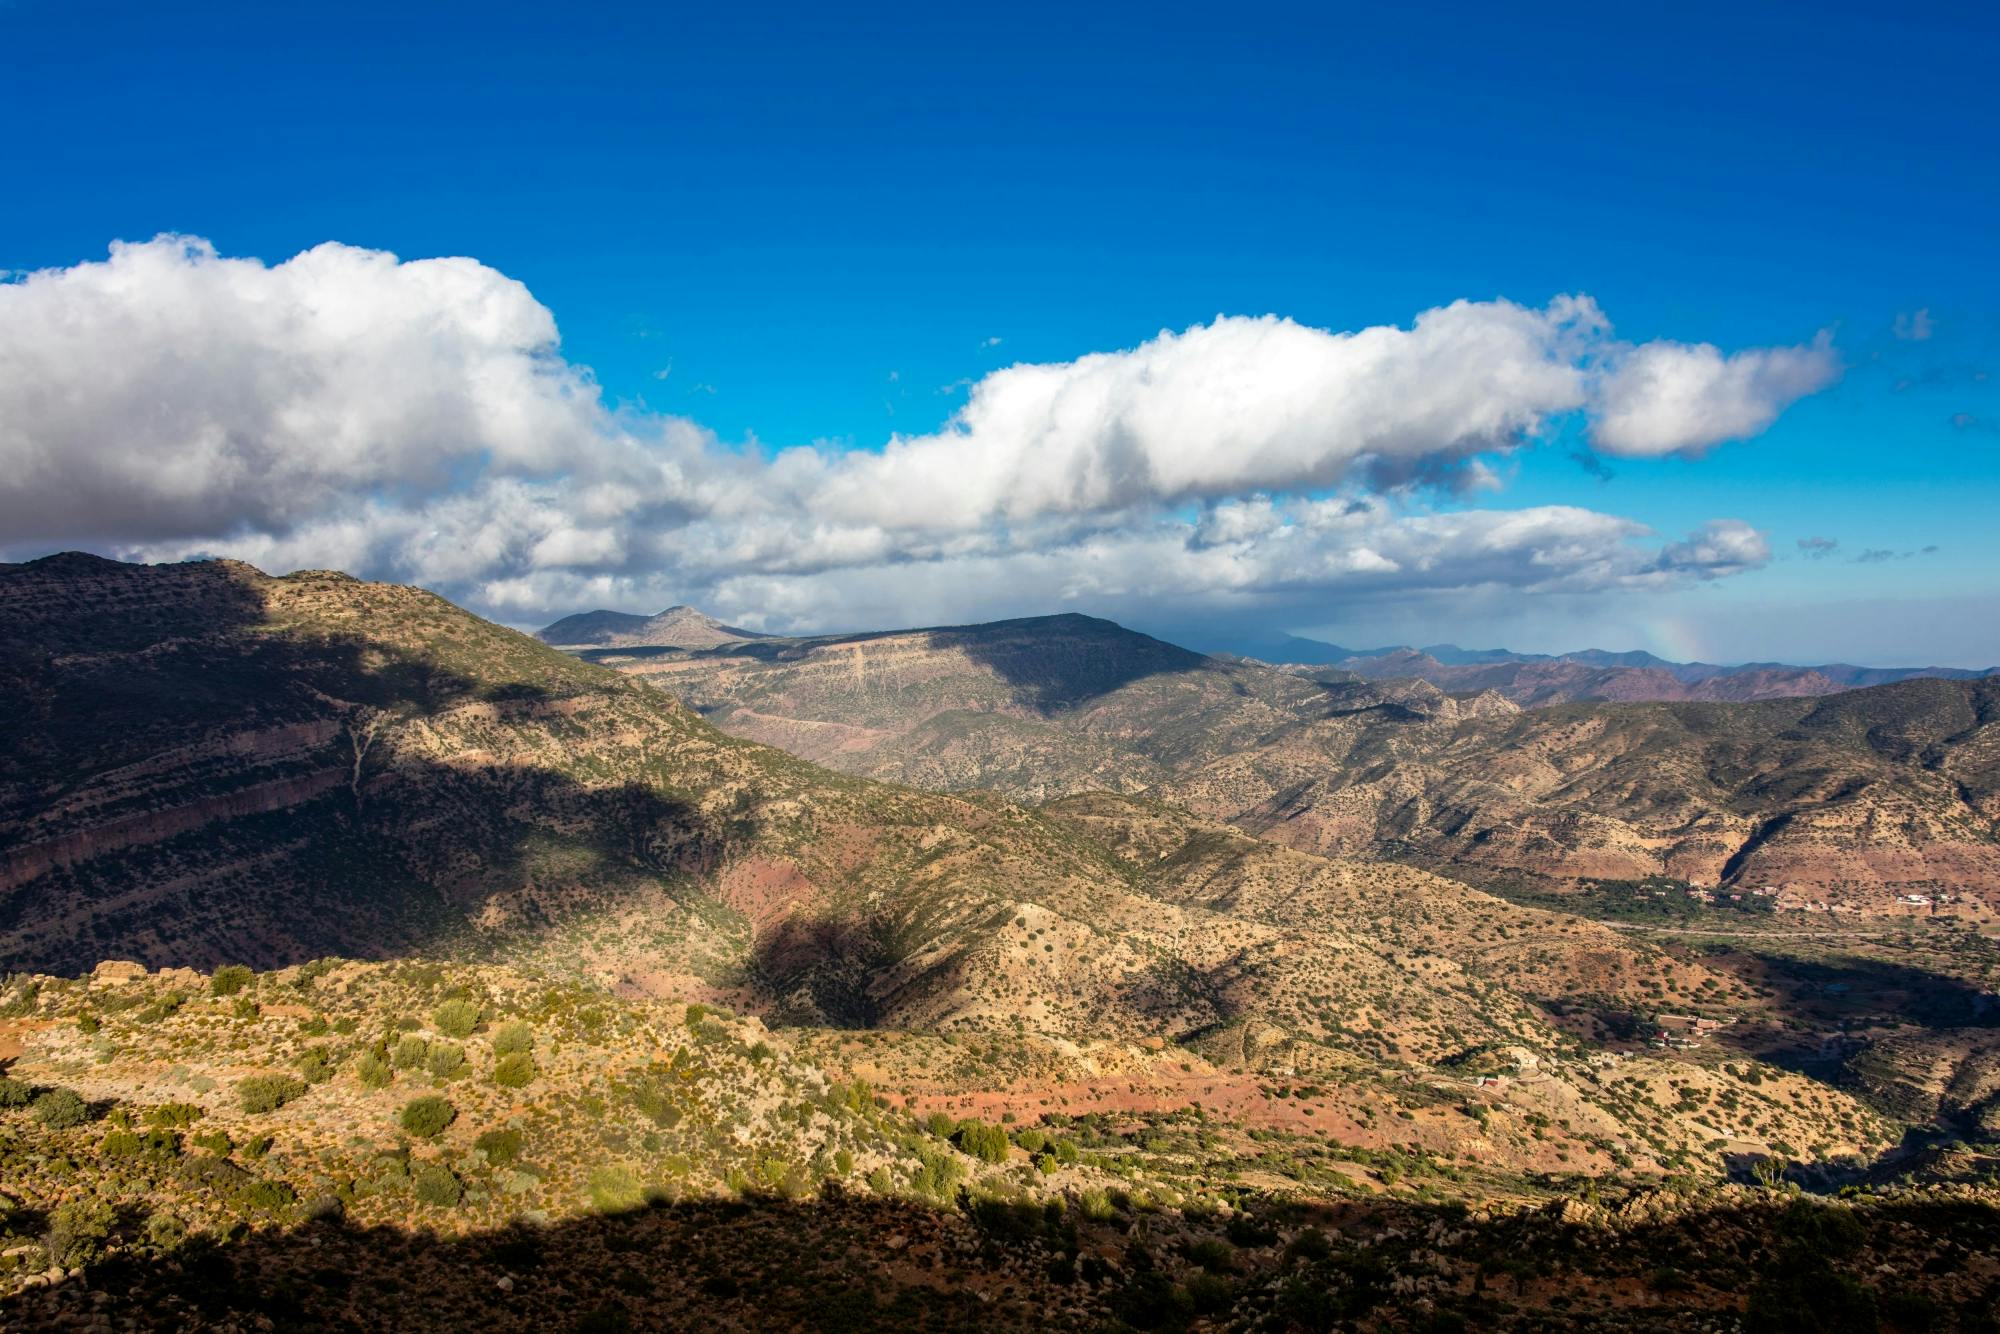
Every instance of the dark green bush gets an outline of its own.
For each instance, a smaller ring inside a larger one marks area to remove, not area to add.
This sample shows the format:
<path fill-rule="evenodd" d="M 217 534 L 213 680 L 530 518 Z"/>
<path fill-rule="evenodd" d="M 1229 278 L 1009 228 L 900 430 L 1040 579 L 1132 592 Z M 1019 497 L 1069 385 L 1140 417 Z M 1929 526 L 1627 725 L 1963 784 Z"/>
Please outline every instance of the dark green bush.
<path fill-rule="evenodd" d="M 481 1007 L 471 1000 L 455 999 L 444 1002 L 433 1014 L 433 1020 L 439 1030 L 454 1038 L 465 1038 L 474 1032 L 483 1017 Z"/>
<path fill-rule="evenodd" d="M 538 1073 L 533 1057 L 525 1052 L 514 1052 L 498 1058 L 493 1073 L 493 1083 L 509 1088 L 523 1088 L 530 1084 Z"/>
<path fill-rule="evenodd" d="M 44 1242 L 50 1264 L 67 1268 L 87 1264 L 99 1256 L 115 1220 L 115 1212 L 110 1202 L 98 1197 L 65 1202 L 50 1212 Z"/>
<path fill-rule="evenodd" d="M 305 1082 L 292 1076 L 272 1074 L 248 1077 L 238 1082 L 237 1089 L 240 1105 L 245 1112 L 256 1114 L 272 1112 L 303 1095 L 308 1087 Z"/>
<path fill-rule="evenodd" d="M 356 1074 L 362 1084 L 370 1088 L 382 1088 L 392 1084 L 394 1077 L 393 1068 L 387 1056 L 380 1051 L 371 1050 L 362 1054 L 356 1061 Z"/>
<path fill-rule="evenodd" d="M 194 1104 L 177 1102 L 159 1105 L 146 1111 L 143 1119 L 147 1125 L 171 1129 L 188 1127 L 205 1115 L 200 1107 Z"/>
<path fill-rule="evenodd" d="M 484 1153 L 488 1162 L 495 1165 L 513 1161 L 519 1157 L 524 1142 L 520 1131 L 513 1129 L 498 1129 L 484 1132 L 475 1140 L 475 1147 Z"/>
<path fill-rule="evenodd" d="M 413 1183 L 414 1193 L 419 1200 L 435 1207 L 447 1208 L 454 1207 L 459 1203 L 463 1193 L 462 1182 L 450 1169 L 441 1164 L 425 1164 L 415 1172 Z"/>
<path fill-rule="evenodd" d="M 514 1021 L 500 1027 L 493 1036 L 492 1047 L 496 1056 L 531 1052 L 534 1044 L 534 1033 L 531 1025 L 521 1021 Z"/>
<path fill-rule="evenodd" d="M 306 1050 L 297 1061 L 297 1067 L 302 1077 L 310 1083 L 322 1083 L 332 1078 L 334 1071 L 334 1061 L 326 1048 L 316 1046 Z"/>
<path fill-rule="evenodd" d="M 435 1095 L 429 1095 L 412 1100 L 404 1107 L 399 1118 L 402 1128 L 407 1132 L 421 1138 L 432 1138 L 442 1133 L 457 1117 L 456 1109 L 448 1100 Z"/>
<path fill-rule="evenodd" d="M 221 997 L 232 996 L 242 991 L 254 978 L 253 970 L 243 965 L 226 965 L 216 969 L 211 978 L 211 994 Z"/>
<path fill-rule="evenodd" d="M 176 1014 L 186 1003 L 186 996 L 178 991 L 170 991 L 140 1011 L 135 1017 L 137 1022 L 148 1024 L 158 1022 Z"/>
<path fill-rule="evenodd" d="M 430 1048 L 427 1063 L 428 1071 L 436 1078 L 445 1080 L 457 1078 L 465 1074 L 465 1054 L 463 1048 L 439 1042 Z"/>
<path fill-rule="evenodd" d="M 82 1124 L 90 1119 L 89 1107 L 79 1095 L 69 1088 L 57 1088 L 43 1092 L 32 1101 L 33 1112 L 38 1121 L 52 1129 L 64 1129 Z"/>
<path fill-rule="evenodd" d="M 233 1197 L 240 1208 L 264 1211 L 272 1211 L 284 1208 L 296 1203 L 298 1197 L 295 1190 L 286 1182 L 269 1180 L 256 1180 L 241 1188 Z"/>
<path fill-rule="evenodd" d="M 962 1122 L 952 1137 L 953 1141 L 962 1152 L 989 1163 L 1000 1163 L 1006 1161 L 1010 1147 L 1005 1128 L 973 1119 Z"/>

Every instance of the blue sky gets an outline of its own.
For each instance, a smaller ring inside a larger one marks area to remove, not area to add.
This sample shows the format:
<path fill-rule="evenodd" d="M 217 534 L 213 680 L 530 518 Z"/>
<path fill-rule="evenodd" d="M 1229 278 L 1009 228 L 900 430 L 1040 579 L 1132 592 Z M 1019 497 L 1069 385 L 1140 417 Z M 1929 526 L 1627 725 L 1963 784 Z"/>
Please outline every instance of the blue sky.
<path fill-rule="evenodd" d="M 1495 457 L 1498 491 L 1415 500 L 1432 509 L 1575 506 L 1627 517 L 1671 540 L 1724 516 L 1766 534 L 1770 558 L 1752 568 L 1637 593 L 1474 587 L 1388 601 L 1303 593 L 1256 613 L 1349 642 L 1447 639 L 1550 650 L 1591 642 L 1727 658 L 2000 661 L 1993 503 L 2000 495 L 2000 277 L 1991 6 L 1458 7 L 908 7 L 444 6 L 147 6 L 18 0 L 0 9 L 10 197 L 0 215 L 0 268 L 45 271 L 103 259 L 108 243 L 178 232 L 274 265 L 327 240 L 416 258 L 466 255 L 524 285 L 560 326 L 562 356 L 635 417 L 691 417 L 729 449 L 819 444 L 830 454 L 939 430 L 980 378 L 1016 362 L 1066 362 L 1227 316 L 1277 315 L 1326 331 L 1399 323 L 1459 299 L 1543 306 L 1561 293 L 1589 293 L 1625 340 L 1793 347 L 1829 330 L 1844 371 L 1753 436 L 1689 457 L 1616 457 L 1587 468 L 1561 439 Z M 630 559 L 606 582 L 547 587 L 637 601 L 690 581 L 633 579 Z M 1140 600 L 1072 592 L 1081 608 L 1167 625 Z M 550 607 L 436 580 L 510 620 Z M 1813 537 L 1839 544 L 1815 560 L 1795 544 Z"/>

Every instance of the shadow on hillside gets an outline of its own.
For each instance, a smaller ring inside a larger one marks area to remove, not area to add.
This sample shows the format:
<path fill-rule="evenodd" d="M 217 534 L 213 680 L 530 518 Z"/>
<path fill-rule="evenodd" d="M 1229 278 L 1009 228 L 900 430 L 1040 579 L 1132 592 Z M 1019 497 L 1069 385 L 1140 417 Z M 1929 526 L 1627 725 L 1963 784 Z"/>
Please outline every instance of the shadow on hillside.
<path fill-rule="evenodd" d="M 134 1249 L 98 1262 L 78 1278 L 15 1296 L 0 1313 L 20 1328 L 101 1314 L 143 1328 L 407 1329 L 548 1330 L 694 1329 L 933 1330 L 1263 1328 L 1276 1330 L 1697 1328 L 1746 1319 L 1751 1331 L 1929 1329 L 1991 1334 L 2000 1285 L 1983 1261 L 2000 1213 L 1962 1193 L 1840 1208 L 1763 1191 L 1640 1213 L 1609 1227 L 1588 1207 L 1582 1223 L 1565 1222 L 1551 1209 L 1488 1217 L 1451 1204 L 1252 1204 L 1234 1215 L 1180 1216 L 1121 1206 L 1088 1218 L 1077 1205 L 962 1200 L 952 1211 L 876 1197 L 850 1197 L 831 1187 L 821 1200 L 705 1200 L 454 1237 L 324 1221 L 250 1233 L 233 1242 L 196 1238 L 168 1255 Z M 122 1238 L 137 1239 L 144 1221 L 131 1209 L 117 1223 Z"/>
<path fill-rule="evenodd" d="M 639 776 L 612 783 L 599 771 L 470 763 L 422 750 L 424 720 L 471 703 L 490 707 L 495 727 L 517 717 L 564 727 L 546 680 L 574 670 L 549 650 L 498 631 L 454 636 L 398 627 L 415 641 L 294 626 L 272 634 L 262 593 L 238 568 L 218 564 L 148 569 L 77 558 L 78 593 L 10 603 L 0 623 L 0 686 L 17 719 L 0 757 L 0 790 L 13 798 L 0 812 L 0 954 L 12 969 L 80 973 L 104 958 L 130 958 L 154 967 L 247 963 L 262 970 L 332 953 L 371 959 L 457 941 L 494 893 L 505 899 L 504 927 L 536 931 L 578 908 L 676 887 L 714 868 L 728 839 L 727 824 Z M 374 737 L 381 726 L 401 727 L 412 741 L 386 756 Z M 329 579 L 328 598 L 343 596 L 344 583 Z"/>
<path fill-rule="evenodd" d="M 883 971 L 896 965 L 898 955 L 883 943 L 880 924 L 871 920 L 851 921 L 828 920 L 792 914 L 757 929 L 748 970 L 778 1002 L 766 1019 L 779 1024 L 829 1025 L 841 1028 L 873 1028 L 879 1020 L 881 1007 L 869 987 Z"/>
<path fill-rule="evenodd" d="M 1819 1026 L 1822 1033 L 1831 1038 L 1851 1027 L 1867 1027 L 1881 1023 L 1918 1025 L 1933 1030 L 2000 1027 L 2000 1006 L 1980 987 L 1964 980 L 1909 965 L 1867 958 L 1807 959 L 1757 950 L 1746 940 L 1744 952 L 1767 977 L 1785 990 L 1788 1016 Z M 1726 956 L 1710 957 L 1709 963 L 1726 962 Z"/>

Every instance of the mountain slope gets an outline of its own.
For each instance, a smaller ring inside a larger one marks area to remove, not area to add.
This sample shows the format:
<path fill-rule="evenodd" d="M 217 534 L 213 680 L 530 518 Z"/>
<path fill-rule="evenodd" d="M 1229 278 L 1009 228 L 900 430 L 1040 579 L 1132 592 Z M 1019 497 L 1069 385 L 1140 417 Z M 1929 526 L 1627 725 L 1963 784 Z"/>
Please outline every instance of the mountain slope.
<path fill-rule="evenodd" d="M 670 697 L 480 620 L 425 592 L 313 571 L 278 579 L 227 561 L 143 568 L 75 556 L 0 569 L 0 693 L 8 700 L 10 744 L 0 756 L 0 952 L 14 968 L 77 969 L 113 953 L 161 964 L 282 963 L 333 951 L 370 958 L 420 948 L 545 950 L 591 922 L 602 939 L 567 943 L 578 963 L 614 972 L 640 941 L 651 972 L 756 989 L 767 981 L 754 958 L 755 919 L 806 903 L 843 904 L 881 933 L 868 950 L 889 951 L 928 892 L 976 899 L 1002 885 L 1017 892 L 1085 873 L 1086 865 L 1022 813 L 852 782 L 718 733 Z"/>
<path fill-rule="evenodd" d="M 1781 903 L 1835 902 L 1868 910 L 1893 911 L 1895 893 L 1964 896 L 1967 908 L 2000 903 L 2000 681 L 1916 680 L 1818 699 L 1712 704 L 1574 705 L 1423 729 L 1317 727 L 1176 778 L 1166 791 L 1186 804 L 1294 846 L 1345 851 L 1393 847 L 1430 862 L 1480 871 L 1626 879 L 1665 874 L 1700 884 L 1782 889 Z"/>

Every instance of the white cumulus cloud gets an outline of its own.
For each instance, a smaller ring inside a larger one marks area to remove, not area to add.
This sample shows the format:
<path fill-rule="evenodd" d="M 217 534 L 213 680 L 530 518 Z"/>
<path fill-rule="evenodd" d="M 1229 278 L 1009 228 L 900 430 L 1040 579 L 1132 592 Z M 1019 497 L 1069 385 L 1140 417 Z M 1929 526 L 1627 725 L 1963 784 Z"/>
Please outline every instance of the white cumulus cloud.
<path fill-rule="evenodd" d="M 1299 605 L 1320 598 L 1487 587 L 1524 591 L 1651 587 L 1736 573 L 1769 559 L 1761 534 L 1733 520 L 1665 544 L 1634 521 L 1578 508 L 1462 509 L 1453 498 L 1500 485 L 1488 459 L 1536 442 L 1559 420 L 1582 415 L 1599 450 L 1620 455 L 1690 452 L 1755 432 L 1839 372 L 1829 344 L 1724 353 L 1708 345 L 1620 343 L 1590 298 L 1566 295 L 1538 308 L 1502 300 L 1453 302 L 1398 325 L 1338 333 L 1271 316 L 1230 317 L 1068 362 L 1012 365 L 981 378 L 944 428 L 868 451 L 728 449 L 692 420 L 608 409 L 589 371 L 562 358 L 554 317 L 520 283 L 470 258 L 403 261 L 387 253 L 327 243 L 278 264 L 223 256 L 195 237 L 115 245 L 107 259 L 0 282 L 0 533 L 10 556 L 76 543 L 154 558 L 226 552 L 279 570 L 321 564 L 418 582 L 521 620 L 586 604 L 704 601 L 748 622 L 802 628 L 819 618 L 917 619 L 919 605 L 960 619 L 1005 607 L 1178 598 L 1216 605 Z"/>
<path fill-rule="evenodd" d="M 1625 351 L 1597 386 L 1593 398 L 1592 443 L 1600 452 L 1627 457 L 1696 453 L 1723 442 L 1752 436 L 1768 428 L 1787 406 L 1834 383 L 1840 372 L 1839 358 L 1824 335 L 1808 345 L 1724 353 L 1713 345 L 1657 341 Z"/>

